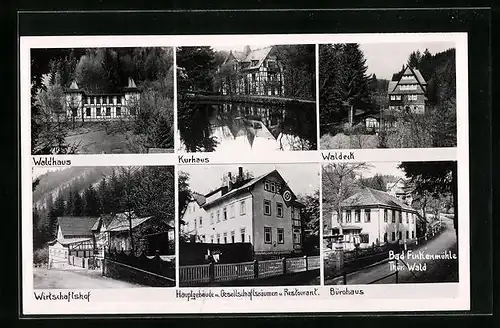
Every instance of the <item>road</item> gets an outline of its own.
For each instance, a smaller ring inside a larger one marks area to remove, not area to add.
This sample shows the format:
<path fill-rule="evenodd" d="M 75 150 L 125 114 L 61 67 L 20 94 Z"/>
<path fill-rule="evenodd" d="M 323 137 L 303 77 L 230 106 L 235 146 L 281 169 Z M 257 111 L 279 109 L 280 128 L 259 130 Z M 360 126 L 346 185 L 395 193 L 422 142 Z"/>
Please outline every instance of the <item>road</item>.
<path fill-rule="evenodd" d="M 457 241 L 452 220 L 442 217 L 442 221 L 444 225 L 443 232 L 423 245 L 412 249 L 413 253 L 415 254 L 421 251 L 425 254 L 431 255 L 436 254 L 441 254 L 446 251 L 456 254 L 457 259 L 439 259 L 435 260 L 425 259 L 404 259 L 404 262 L 410 267 L 416 264 L 423 266 L 425 263 L 425 270 L 410 270 L 402 263 L 397 261 L 404 268 L 398 272 L 398 283 L 409 283 L 422 282 L 426 283 L 445 282 L 458 282 L 458 256 Z M 388 263 L 384 263 L 376 266 L 347 275 L 347 284 L 367 284 L 394 272 Z M 381 280 L 375 283 L 381 284 L 396 283 L 395 275 Z M 324 284 L 342 284 L 342 277 L 326 280 Z"/>
<path fill-rule="evenodd" d="M 34 280 L 34 289 L 96 289 L 119 288 L 130 288 L 145 287 L 140 285 L 117 280 L 106 277 L 103 277 L 100 270 L 90 270 L 76 267 L 72 268 L 68 267 L 63 269 L 58 269 L 54 268 L 50 269 L 42 268 L 33 268 Z"/>

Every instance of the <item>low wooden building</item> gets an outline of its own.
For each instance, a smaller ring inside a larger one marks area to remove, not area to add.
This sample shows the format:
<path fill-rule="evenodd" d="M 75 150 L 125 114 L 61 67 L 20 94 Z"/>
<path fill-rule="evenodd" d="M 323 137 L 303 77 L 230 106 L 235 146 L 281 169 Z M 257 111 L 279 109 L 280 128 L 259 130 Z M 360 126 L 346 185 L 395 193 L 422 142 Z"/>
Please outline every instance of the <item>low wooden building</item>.
<path fill-rule="evenodd" d="M 94 225 L 99 218 L 95 217 L 57 217 L 57 238 L 49 243 L 49 263 L 51 266 L 68 262 L 68 257 L 73 255 L 79 257 L 93 257 L 96 247 L 96 243 L 92 229 Z"/>

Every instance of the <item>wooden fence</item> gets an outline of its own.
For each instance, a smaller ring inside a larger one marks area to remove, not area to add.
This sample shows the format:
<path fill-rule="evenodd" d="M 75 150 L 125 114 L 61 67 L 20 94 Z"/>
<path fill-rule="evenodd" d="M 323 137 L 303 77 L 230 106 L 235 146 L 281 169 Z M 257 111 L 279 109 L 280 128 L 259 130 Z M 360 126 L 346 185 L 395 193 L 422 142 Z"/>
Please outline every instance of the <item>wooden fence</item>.
<path fill-rule="evenodd" d="M 273 277 L 293 273 L 310 271 L 311 270 L 316 270 L 320 268 L 320 256 L 305 256 L 296 258 L 284 258 L 276 260 L 255 261 L 249 262 L 222 264 L 216 264 L 212 263 L 208 264 L 200 265 L 180 266 L 179 271 L 180 285 L 194 285 L 214 282 L 257 279 Z"/>
<path fill-rule="evenodd" d="M 103 275 L 122 280 L 128 281 L 142 285 L 155 286 L 175 286 L 175 261 L 172 259 L 165 259 L 158 255 L 152 256 L 141 255 L 137 256 L 123 252 L 106 253 L 104 258 L 103 267 Z"/>

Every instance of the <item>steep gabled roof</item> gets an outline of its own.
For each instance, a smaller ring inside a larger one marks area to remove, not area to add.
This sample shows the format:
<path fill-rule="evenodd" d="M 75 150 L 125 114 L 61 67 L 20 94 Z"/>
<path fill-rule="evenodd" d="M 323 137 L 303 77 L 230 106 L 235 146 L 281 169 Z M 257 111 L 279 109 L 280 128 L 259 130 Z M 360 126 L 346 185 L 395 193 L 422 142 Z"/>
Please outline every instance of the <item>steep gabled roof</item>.
<path fill-rule="evenodd" d="M 395 90 L 398 85 L 411 84 L 415 84 L 415 82 L 420 86 L 420 90 L 398 90 L 396 94 L 406 94 L 425 93 L 425 90 L 427 83 L 424 79 L 419 70 L 411 67 L 407 66 L 402 75 L 413 75 L 416 81 L 405 81 L 401 78 L 397 81 L 389 81 L 388 88 L 388 94 L 395 93 Z"/>
<path fill-rule="evenodd" d="M 341 206 L 350 207 L 357 206 L 361 207 L 366 206 L 377 206 L 375 205 L 404 209 L 408 211 L 416 212 L 416 210 L 409 206 L 405 204 L 397 198 L 385 192 L 365 187 L 355 194 L 345 200 L 341 204 Z"/>
<path fill-rule="evenodd" d="M 392 93 L 396 87 L 398 83 L 398 81 L 389 81 L 388 88 L 388 93 Z"/>
<path fill-rule="evenodd" d="M 60 228 L 64 238 L 70 238 L 74 236 L 87 236 L 92 237 L 92 228 L 98 219 L 97 217 L 85 217 L 67 216 L 65 217 L 58 217 L 58 224 Z"/>
<path fill-rule="evenodd" d="M 262 64 L 273 48 L 271 45 L 270 47 L 269 47 L 253 50 L 248 54 L 243 62 L 248 62 L 257 61 L 256 65 L 251 65 L 242 70 L 249 70 L 259 68 Z"/>

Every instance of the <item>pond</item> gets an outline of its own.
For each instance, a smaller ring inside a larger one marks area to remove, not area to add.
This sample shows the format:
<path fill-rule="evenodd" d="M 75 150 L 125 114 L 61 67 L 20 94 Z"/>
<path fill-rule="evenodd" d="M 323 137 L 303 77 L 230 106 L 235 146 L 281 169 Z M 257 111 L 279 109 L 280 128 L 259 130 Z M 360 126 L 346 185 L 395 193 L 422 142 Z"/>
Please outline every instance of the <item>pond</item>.
<path fill-rule="evenodd" d="M 190 152 L 210 152 L 259 151 L 282 151 L 317 150 L 317 125 L 316 108 L 314 103 L 300 104 L 292 103 L 281 105 L 256 104 L 240 103 L 211 103 L 179 102 L 178 109 L 178 128 L 180 133 L 181 143 L 180 150 Z"/>

